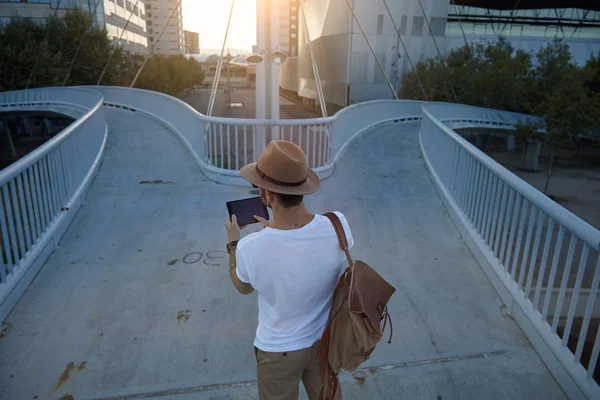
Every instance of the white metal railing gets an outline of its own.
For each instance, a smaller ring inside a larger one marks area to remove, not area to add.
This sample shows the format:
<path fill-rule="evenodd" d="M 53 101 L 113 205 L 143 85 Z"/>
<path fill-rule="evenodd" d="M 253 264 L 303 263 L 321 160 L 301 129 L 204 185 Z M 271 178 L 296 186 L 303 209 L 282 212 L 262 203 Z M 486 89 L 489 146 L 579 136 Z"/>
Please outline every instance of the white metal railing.
<path fill-rule="evenodd" d="M 99 92 L 104 97 L 104 103 L 108 106 L 123 108 L 132 111 L 144 113 L 167 127 L 180 138 L 193 156 L 204 154 L 204 125 L 202 121 L 202 115 L 186 103 L 174 97 L 161 93 L 140 89 L 131 89 L 126 87 L 106 86 L 88 86 L 84 88 Z M 200 163 L 200 158 L 195 157 L 196 161 Z"/>
<path fill-rule="evenodd" d="M 334 162 L 341 157 L 349 142 L 358 135 L 377 124 L 390 120 L 405 122 L 419 120 L 422 101 L 376 101 L 349 106 L 332 117 L 309 119 L 281 120 L 265 120 L 213 117 L 202 115 L 187 104 L 171 96 L 146 90 L 103 86 L 85 87 L 100 92 L 103 96 L 106 105 L 144 113 L 162 123 L 178 136 L 208 178 L 221 183 L 236 185 L 249 185 L 240 177 L 239 170 L 243 165 L 257 160 L 268 141 L 278 139 L 290 140 L 301 146 L 307 157 L 307 163 L 322 179 L 332 174 Z"/>
<path fill-rule="evenodd" d="M 0 256 L 0 322 L 5 318 L 51 252 L 45 251 L 50 246 L 54 246 L 81 204 L 81 199 L 99 162 L 106 138 L 106 127 L 101 95 L 87 90 L 68 88 L 50 88 L 15 92 L 0 93 L 0 110 L 17 109 L 27 109 L 32 106 L 70 106 L 86 111 L 62 132 L 24 157 L 0 172 L 0 245 L 2 252 Z"/>
<path fill-rule="evenodd" d="M 274 121 L 246 119 L 210 117 L 204 117 L 206 126 L 205 135 L 205 161 L 208 165 L 221 169 L 237 171 L 243 166 L 248 163 L 257 161 L 267 143 L 272 140 L 287 140 L 295 143 L 303 149 L 306 155 L 308 166 L 312 168 L 324 167 L 330 162 L 331 144 L 330 137 L 333 118 L 329 118 L 294 120 L 278 120 Z"/>
<path fill-rule="evenodd" d="M 552 359 L 558 359 L 580 392 L 567 393 L 571 398 L 581 397 L 581 392 L 589 399 L 600 399 L 600 389 L 593 376 L 597 368 L 600 340 L 597 297 L 600 280 L 600 232 L 544 195 L 497 163 L 445 125 L 444 120 L 492 121 L 512 125 L 527 116 L 519 114 L 455 105 L 430 103 L 424 106 L 420 137 L 423 154 L 434 179 L 449 204 L 497 278 L 509 294 L 511 298 L 504 301 L 519 307 L 526 320 L 519 323 L 531 324 L 542 341 L 531 340 L 552 370 Z M 563 389 L 574 386 L 561 382 Z"/>
<path fill-rule="evenodd" d="M 353 138 L 377 124 L 392 120 L 403 122 L 420 120 L 422 102 L 385 100 L 362 103 L 345 108 L 332 117 L 311 119 L 265 120 L 218 117 L 209 117 L 201 114 L 186 103 L 167 95 L 151 91 L 121 87 L 99 86 L 85 87 L 100 92 L 104 97 L 104 104 L 144 113 L 162 123 L 177 135 L 190 152 L 198 165 L 209 178 L 217 182 L 235 185 L 248 185 L 240 176 L 239 169 L 245 164 L 256 161 L 269 141 L 278 139 L 291 140 L 303 149 L 307 157 L 307 164 L 317 172 L 322 179 L 333 174 L 333 165 L 341 156 Z"/>

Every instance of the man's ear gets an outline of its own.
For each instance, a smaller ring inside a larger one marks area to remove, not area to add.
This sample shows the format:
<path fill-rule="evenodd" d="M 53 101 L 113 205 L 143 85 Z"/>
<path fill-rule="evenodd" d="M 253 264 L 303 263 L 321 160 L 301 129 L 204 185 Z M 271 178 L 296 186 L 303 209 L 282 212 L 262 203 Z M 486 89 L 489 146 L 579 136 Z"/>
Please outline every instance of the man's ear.
<path fill-rule="evenodd" d="M 266 191 L 269 205 L 271 205 L 275 204 L 276 200 L 276 197 L 274 193 L 270 191 Z"/>

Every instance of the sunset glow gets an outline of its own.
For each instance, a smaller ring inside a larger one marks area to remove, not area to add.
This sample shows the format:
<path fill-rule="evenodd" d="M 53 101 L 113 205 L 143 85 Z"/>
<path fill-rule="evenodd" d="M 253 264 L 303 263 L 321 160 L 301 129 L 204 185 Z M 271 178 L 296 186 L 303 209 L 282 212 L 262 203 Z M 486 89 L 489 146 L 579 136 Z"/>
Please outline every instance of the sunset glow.
<path fill-rule="evenodd" d="M 200 50 L 203 54 L 206 49 L 221 49 L 231 5 L 231 0 L 183 0 L 183 21 L 184 29 L 198 32 L 200 37 Z M 256 5 L 255 0 L 236 0 L 228 40 L 228 47 L 250 51 L 256 40 Z"/>

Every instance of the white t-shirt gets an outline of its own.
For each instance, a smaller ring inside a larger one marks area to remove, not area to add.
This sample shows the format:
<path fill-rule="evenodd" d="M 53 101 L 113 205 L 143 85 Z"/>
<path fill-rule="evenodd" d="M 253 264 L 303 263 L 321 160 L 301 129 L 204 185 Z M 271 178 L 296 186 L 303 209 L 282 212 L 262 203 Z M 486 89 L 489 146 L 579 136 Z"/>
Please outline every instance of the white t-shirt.
<path fill-rule="evenodd" d="M 237 276 L 242 282 L 250 284 L 258 293 L 258 326 L 254 345 L 261 350 L 268 352 L 281 352 L 298 350 L 310 347 L 321 338 L 328 320 L 334 291 L 338 279 L 347 266 L 345 255 L 341 249 L 333 226 L 328 218 L 322 215 L 315 215 L 314 219 L 308 224 L 301 228 L 293 230 L 280 230 L 267 228 L 243 238 L 237 246 Z M 336 212 L 343 224 L 350 248 L 355 244 L 346 219 L 340 212 Z"/>

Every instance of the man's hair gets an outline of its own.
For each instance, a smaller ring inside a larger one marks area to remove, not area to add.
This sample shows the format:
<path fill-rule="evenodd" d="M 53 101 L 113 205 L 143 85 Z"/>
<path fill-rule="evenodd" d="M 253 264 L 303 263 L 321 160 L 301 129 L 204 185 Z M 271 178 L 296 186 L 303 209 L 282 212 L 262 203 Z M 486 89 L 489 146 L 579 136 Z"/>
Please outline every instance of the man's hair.
<path fill-rule="evenodd" d="M 288 208 L 296 206 L 302 203 L 304 195 L 293 195 L 274 193 L 275 196 L 283 208 Z"/>

